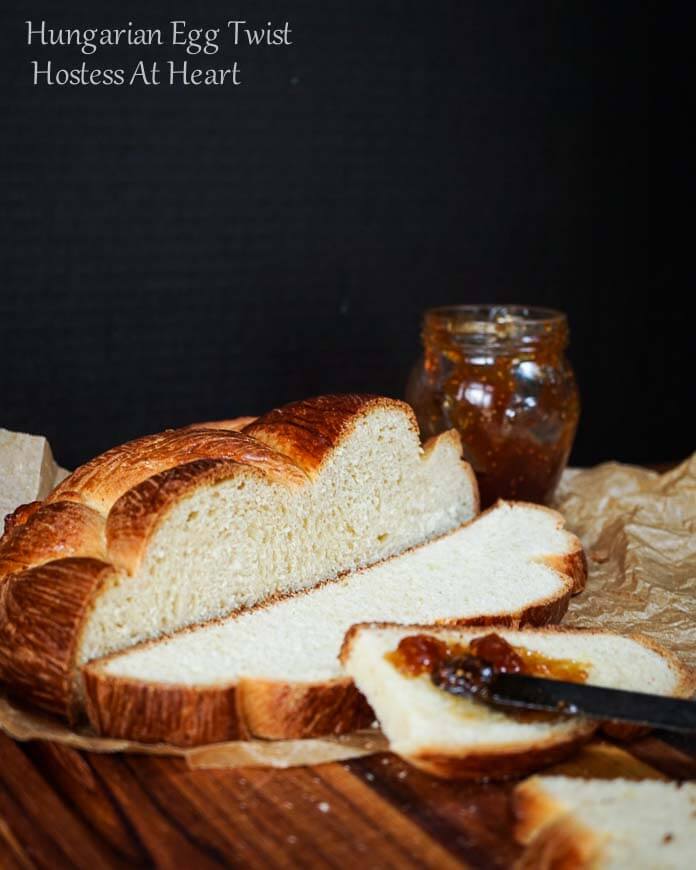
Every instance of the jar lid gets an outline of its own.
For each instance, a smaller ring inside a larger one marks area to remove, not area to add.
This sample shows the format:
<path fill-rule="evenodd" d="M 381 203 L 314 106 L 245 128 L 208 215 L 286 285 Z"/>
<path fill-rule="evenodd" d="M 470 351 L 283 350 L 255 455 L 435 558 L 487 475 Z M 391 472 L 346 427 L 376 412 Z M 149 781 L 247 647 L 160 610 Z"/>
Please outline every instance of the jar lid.
<path fill-rule="evenodd" d="M 567 319 L 565 313 L 549 308 L 518 305 L 451 305 L 426 310 L 424 320 L 424 339 L 455 342 L 461 345 L 502 349 L 521 345 L 526 346 L 545 342 L 566 344 L 568 336 Z"/>

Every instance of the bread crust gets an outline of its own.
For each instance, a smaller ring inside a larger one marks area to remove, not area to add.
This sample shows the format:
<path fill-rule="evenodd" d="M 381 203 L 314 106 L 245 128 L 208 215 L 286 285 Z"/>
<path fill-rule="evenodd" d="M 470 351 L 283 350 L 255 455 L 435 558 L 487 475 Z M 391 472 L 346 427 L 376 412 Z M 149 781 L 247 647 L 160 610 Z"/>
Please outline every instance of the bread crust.
<path fill-rule="evenodd" d="M 435 748 L 422 750 L 414 754 L 400 754 L 413 765 L 437 777 L 446 779 L 499 780 L 524 775 L 561 761 L 572 754 L 596 733 L 598 726 L 592 723 L 579 723 L 571 731 L 553 735 L 548 740 L 531 745 L 528 741 L 518 744 L 482 746 L 466 753 L 456 752 L 446 753 Z"/>
<path fill-rule="evenodd" d="M 3 532 L 0 536 L 0 542 L 4 537 L 13 533 L 18 528 L 25 524 L 33 514 L 44 503 L 40 501 L 33 501 L 28 503 L 20 505 L 13 511 L 5 516 L 3 526 Z"/>
<path fill-rule="evenodd" d="M 61 482 L 47 498 L 46 502 L 63 501 L 77 501 L 88 505 L 106 516 L 116 501 L 126 492 L 154 475 L 183 464 L 201 459 L 237 459 L 246 446 L 253 450 L 255 445 L 238 432 L 222 429 L 185 427 L 139 438 L 111 449 L 83 465 Z"/>
<path fill-rule="evenodd" d="M 353 732 L 371 725 L 375 717 L 368 704 L 348 678 L 313 684 L 286 684 L 269 681 L 241 680 L 237 683 L 222 684 L 200 688 L 178 684 L 157 684 L 108 675 L 87 665 L 83 670 L 87 715 L 96 732 L 115 738 L 188 747 L 248 738 L 279 739 L 301 739 Z"/>
<path fill-rule="evenodd" d="M 24 522 L 14 524 L 0 540 L 0 580 L 10 574 L 17 573 L 31 567 L 37 567 L 49 561 L 69 557 L 89 557 L 106 560 L 104 541 L 103 516 L 82 504 L 67 502 L 56 502 L 38 506 L 29 514 Z"/>
<path fill-rule="evenodd" d="M 404 402 L 368 394 L 345 394 L 324 396 L 292 403 L 266 413 L 244 428 L 244 432 L 290 458 L 307 473 L 314 476 L 340 441 L 355 428 L 359 420 L 376 408 L 401 411 L 408 418 L 410 427 L 418 437 L 419 432 L 413 409 Z"/>
<path fill-rule="evenodd" d="M 239 693 L 238 697 L 239 709 L 248 734 L 257 738 L 276 739 L 300 739 L 348 733 L 370 726 L 375 718 L 373 711 L 364 697 L 347 677 L 316 683 L 287 683 L 269 680 L 241 679 L 238 685 Z"/>
<path fill-rule="evenodd" d="M 562 803 L 554 799 L 540 787 L 535 776 L 517 786 L 512 794 L 512 804 L 515 821 L 515 836 L 519 843 L 527 847 L 515 866 L 515 870 L 580 870 L 593 866 L 601 847 L 601 842 L 592 831 L 578 823 L 568 812 Z"/>
<path fill-rule="evenodd" d="M 93 558 L 68 558 L 51 562 L 7 577 L 0 585 L 0 679 L 23 700 L 74 721 L 77 715 L 74 681 L 77 666 L 76 655 L 85 619 L 102 585 L 114 575 L 113 566 Z"/>
<path fill-rule="evenodd" d="M 237 709 L 237 686 L 223 684 L 202 689 L 176 684 L 167 685 L 164 691 L 159 685 L 121 678 L 108 678 L 100 671 L 86 667 L 83 671 L 86 709 L 91 724 L 99 734 L 107 734 L 113 737 L 150 743 L 166 743 L 170 745 L 184 747 L 242 739 L 245 735 Z"/>
<path fill-rule="evenodd" d="M 233 683 L 198 687 L 179 684 L 154 683 L 105 674 L 98 666 L 86 665 L 82 670 L 88 718 L 97 733 L 115 738 L 187 747 L 247 738 L 276 739 L 303 739 L 348 733 L 370 726 L 375 718 L 371 707 L 348 677 L 317 683 L 285 683 L 274 681 L 240 679 Z"/>
<path fill-rule="evenodd" d="M 560 622 L 567 610 L 572 593 L 568 585 L 560 589 L 558 595 L 540 599 L 514 612 L 503 612 L 459 619 L 440 620 L 435 624 L 445 627 L 484 626 L 496 626 L 515 629 L 526 627 L 538 627 Z"/>
<path fill-rule="evenodd" d="M 516 840 L 523 845 L 527 845 L 543 826 L 556 819 L 565 812 L 565 808 L 546 791 L 538 786 L 537 777 L 532 777 L 520 783 L 515 789 L 512 795 L 512 806 L 515 820 L 514 831 Z"/>
<path fill-rule="evenodd" d="M 130 574 L 135 573 L 152 536 L 170 511 L 184 498 L 201 488 L 232 479 L 251 475 L 279 481 L 288 486 L 303 484 L 306 480 L 304 473 L 291 463 L 261 445 L 256 449 L 251 449 L 244 443 L 239 455 L 245 459 L 203 459 L 180 465 L 149 478 L 127 492 L 115 503 L 108 516 L 106 524 L 107 549 L 111 560 Z"/>
<path fill-rule="evenodd" d="M 581 825 L 568 815 L 560 818 L 555 822 L 550 824 L 525 850 L 514 866 L 514 870 L 592 870 L 601 866 L 598 862 L 601 849 L 601 842 L 591 830 Z"/>

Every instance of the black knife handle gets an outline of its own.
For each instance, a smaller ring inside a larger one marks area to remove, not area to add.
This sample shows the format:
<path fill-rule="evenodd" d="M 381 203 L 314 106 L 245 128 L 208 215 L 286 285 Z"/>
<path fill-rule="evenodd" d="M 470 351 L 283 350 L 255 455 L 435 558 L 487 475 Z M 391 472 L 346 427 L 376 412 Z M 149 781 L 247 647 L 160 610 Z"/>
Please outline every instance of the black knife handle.
<path fill-rule="evenodd" d="M 580 715 L 605 721 L 624 721 L 647 726 L 687 733 L 696 733 L 696 701 L 687 700 L 649 694 L 514 674 L 502 674 L 496 676 L 490 687 L 490 700 L 494 705 L 556 712 L 560 715 Z"/>

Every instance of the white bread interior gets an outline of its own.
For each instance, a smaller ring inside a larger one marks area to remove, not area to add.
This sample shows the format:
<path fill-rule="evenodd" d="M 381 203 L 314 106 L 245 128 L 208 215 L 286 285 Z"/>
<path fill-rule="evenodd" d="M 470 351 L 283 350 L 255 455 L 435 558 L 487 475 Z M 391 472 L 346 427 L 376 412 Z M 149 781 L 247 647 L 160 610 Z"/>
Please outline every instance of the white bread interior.
<path fill-rule="evenodd" d="M 473 637 L 491 632 L 492 628 L 452 629 L 432 626 L 357 625 L 347 637 L 342 654 L 345 669 L 371 705 L 394 752 L 440 776 L 508 776 L 556 760 L 555 753 L 565 745 L 571 747 L 592 734 L 598 725 L 580 717 L 557 718 L 551 721 L 521 721 L 471 698 L 454 696 L 435 686 L 426 673 L 415 678 L 403 675 L 384 655 L 396 649 L 401 638 L 420 633 L 430 634 L 451 643 L 468 644 Z M 588 672 L 587 683 L 665 695 L 682 694 L 686 685 L 684 672 L 673 658 L 646 642 L 609 633 L 558 628 L 517 630 L 493 629 L 511 643 L 555 658 L 576 660 L 584 664 Z"/>
<path fill-rule="evenodd" d="M 410 414 L 397 404 L 374 407 L 360 418 L 313 475 L 302 482 L 273 479 L 243 468 L 229 479 L 199 487 L 177 502 L 159 523 L 133 576 L 117 575 L 100 594 L 79 641 L 78 664 L 196 622 L 210 620 L 253 605 L 279 593 L 299 590 L 386 558 L 439 535 L 470 519 L 478 509 L 478 493 L 470 468 L 460 458 L 461 443 L 454 433 L 445 433 L 422 448 Z"/>
<path fill-rule="evenodd" d="M 696 783 L 679 784 L 654 780 L 632 781 L 624 779 L 605 780 L 572 778 L 560 776 L 538 776 L 521 783 L 514 792 L 515 813 L 518 818 L 517 838 L 529 847 L 518 865 L 519 869 L 544 867 L 601 868 L 608 870 L 659 868 L 663 870 L 684 870 L 694 866 L 696 839 Z"/>
<path fill-rule="evenodd" d="M 203 711 L 208 700 L 221 688 L 243 680 L 246 694 L 256 686 L 311 687 L 310 696 L 322 707 L 321 689 L 347 680 L 337 657 L 346 631 L 356 621 L 368 619 L 452 621 L 472 619 L 506 619 L 515 624 L 531 619 L 538 623 L 561 617 L 577 579 L 550 565 L 574 565 L 582 551 L 576 537 L 564 531 L 560 515 L 535 505 L 501 503 L 456 531 L 392 559 L 308 591 L 215 623 L 198 627 L 90 663 L 85 670 L 94 688 L 92 704 L 118 705 L 132 721 L 128 696 L 128 680 L 134 697 L 146 685 L 149 697 L 171 711 L 183 687 L 195 690 L 197 709 Z M 293 711 L 282 704 L 292 692 L 276 692 L 265 719 L 274 736 L 293 727 Z M 90 713 L 96 728 L 115 721 L 114 710 L 90 707 Z M 329 731 L 341 728 L 343 714 L 337 711 L 335 720 L 327 719 L 322 727 Z M 129 724 L 119 731 L 120 737 L 128 733 Z M 194 741 L 194 725 L 186 735 Z"/>

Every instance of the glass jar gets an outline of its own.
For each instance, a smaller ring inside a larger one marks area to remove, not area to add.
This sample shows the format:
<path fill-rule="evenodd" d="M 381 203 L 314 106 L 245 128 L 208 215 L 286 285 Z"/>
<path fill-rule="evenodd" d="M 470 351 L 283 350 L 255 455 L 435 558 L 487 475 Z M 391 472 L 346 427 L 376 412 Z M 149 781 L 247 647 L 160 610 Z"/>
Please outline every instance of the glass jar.
<path fill-rule="evenodd" d="M 435 308 L 425 312 L 423 332 L 424 355 L 412 371 L 407 388 L 407 401 L 414 407 L 424 438 L 454 427 L 461 433 L 464 455 L 477 473 L 483 508 L 500 498 L 549 503 L 567 462 L 579 418 L 579 396 L 571 367 L 564 354 L 569 336 L 566 315 L 550 309 L 515 306 L 466 306 Z"/>

